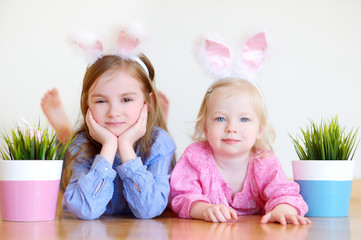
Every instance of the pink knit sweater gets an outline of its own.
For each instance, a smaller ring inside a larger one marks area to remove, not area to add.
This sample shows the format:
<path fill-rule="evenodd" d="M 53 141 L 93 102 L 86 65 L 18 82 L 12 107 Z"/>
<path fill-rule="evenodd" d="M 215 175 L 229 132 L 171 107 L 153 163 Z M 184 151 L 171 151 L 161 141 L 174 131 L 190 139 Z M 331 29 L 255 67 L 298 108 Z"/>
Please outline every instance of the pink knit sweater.
<path fill-rule="evenodd" d="M 286 203 L 296 208 L 299 215 L 304 216 L 308 209 L 307 205 L 299 193 L 299 184 L 288 180 L 283 171 L 280 163 L 275 155 L 270 152 L 267 157 L 250 158 L 247 173 L 243 185 L 243 191 L 236 193 L 232 199 L 232 189 L 225 181 L 218 170 L 214 159 L 213 152 L 208 142 L 196 142 L 187 147 L 187 148 L 178 161 L 171 175 L 170 183 L 171 191 L 170 193 L 172 210 L 182 218 L 190 218 L 190 208 L 192 203 L 196 201 L 202 201 L 213 204 L 223 204 L 234 209 L 238 215 L 257 214 L 262 214 L 270 212 L 274 207 L 282 203 Z"/>

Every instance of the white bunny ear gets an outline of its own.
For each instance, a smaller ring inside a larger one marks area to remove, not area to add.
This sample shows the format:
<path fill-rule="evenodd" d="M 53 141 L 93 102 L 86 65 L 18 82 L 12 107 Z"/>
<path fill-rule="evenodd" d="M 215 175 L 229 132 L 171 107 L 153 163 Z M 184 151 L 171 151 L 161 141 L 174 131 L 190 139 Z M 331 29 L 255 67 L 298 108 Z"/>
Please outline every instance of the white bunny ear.
<path fill-rule="evenodd" d="M 92 65 L 95 61 L 103 56 L 103 45 L 101 41 L 96 37 L 95 36 L 88 33 L 79 33 L 71 37 L 71 41 L 77 50 L 84 56 L 87 61 L 89 65 Z"/>
<path fill-rule="evenodd" d="M 241 76 L 247 80 L 251 80 L 255 72 L 258 70 L 264 59 L 267 47 L 267 42 L 266 37 L 264 32 L 260 32 L 248 40 L 243 48 L 241 52 L 241 58 L 239 63 L 240 65 L 239 69 L 239 73 Z"/>
<path fill-rule="evenodd" d="M 139 39 L 135 38 L 134 38 L 127 33 L 127 32 L 123 30 L 119 32 L 115 52 L 116 50 L 117 55 L 121 56 L 122 57 L 130 57 L 134 55 L 136 55 L 135 52 L 135 50 L 139 44 Z"/>
<path fill-rule="evenodd" d="M 118 33 L 116 45 L 115 49 L 116 53 L 119 57 L 126 58 L 131 58 L 136 56 L 140 54 L 139 47 L 138 47 L 140 43 L 143 39 L 146 33 L 145 32 L 145 28 L 141 24 L 137 22 L 132 22 L 134 23 L 129 24 L 125 30 L 122 30 Z"/>
<path fill-rule="evenodd" d="M 208 38 L 202 39 L 201 45 L 199 51 L 199 57 L 206 70 L 210 73 L 217 78 L 223 78 L 231 75 L 232 68 L 231 53 L 230 48 L 223 44 L 218 41 L 212 40 Z"/>

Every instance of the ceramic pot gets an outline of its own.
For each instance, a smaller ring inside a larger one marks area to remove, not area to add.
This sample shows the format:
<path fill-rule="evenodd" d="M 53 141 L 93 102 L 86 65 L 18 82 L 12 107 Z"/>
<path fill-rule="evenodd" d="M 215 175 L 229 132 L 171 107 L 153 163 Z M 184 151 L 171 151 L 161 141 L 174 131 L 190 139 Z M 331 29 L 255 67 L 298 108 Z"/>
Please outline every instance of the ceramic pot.
<path fill-rule="evenodd" d="M 11 221 L 41 221 L 54 220 L 56 216 L 57 203 L 62 169 L 63 160 L 0 160 L 0 216 L 2 220 Z"/>
<path fill-rule="evenodd" d="M 348 216 L 350 203 L 354 166 L 354 161 L 338 160 L 298 160 L 292 162 L 294 180 L 300 185 L 300 193 L 308 205 L 309 210 L 306 216 L 313 217 L 343 217 Z"/>

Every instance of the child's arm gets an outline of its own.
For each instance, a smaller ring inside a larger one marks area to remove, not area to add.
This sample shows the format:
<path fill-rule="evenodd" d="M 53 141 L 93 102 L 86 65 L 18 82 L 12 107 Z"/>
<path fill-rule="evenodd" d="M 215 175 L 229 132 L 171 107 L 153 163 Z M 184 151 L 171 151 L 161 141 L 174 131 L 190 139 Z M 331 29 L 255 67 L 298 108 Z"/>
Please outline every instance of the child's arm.
<path fill-rule="evenodd" d="M 100 155 L 97 155 L 93 161 L 83 161 L 83 159 L 76 159 L 73 164 L 72 169 L 72 176 L 68 185 L 64 193 L 64 201 L 68 210 L 78 218 L 86 220 L 93 220 L 98 218 L 106 211 L 106 207 L 113 195 L 114 190 L 114 186 L 113 182 L 116 176 L 116 172 L 109 163 L 109 162 Z M 79 160 L 84 162 L 80 163 L 79 164 Z"/>
<path fill-rule="evenodd" d="M 301 219 L 305 219 L 304 216 L 308 209 L 307 205 L 299 193 L 299 184 L 289 180 L 284 173 L 281 165 L 277 158 L 273 155 L 271 155 L 263 159 L 254 162 L 254 170 L 255 182 L 258 184 L 257 191 L 259 191 L 259 195 L 262 199 L 266 215 L 263 221 L 268 222 L 273 221 L 276 215 L 276 221 L 283 219 L 281 216 L 287 215 L 287 221 L 293 217 L 290 216 L 297 216 Z"/>
<path fill-rule="evenodd" d="M 86 120 L 91 137 L 102 145 L 101 151 L 99 155 L 97 155 L 93 161 L 84 161 L 84 159 L 77 159 L 72 167 L 72 176 L 64 194 L 64 200 L 68 209 L 78 218 L 90 220 L 99 218 L 105 211 L 108 203 L 112 197 L 114 189 L 113 183 L 116 173 L 112 168 L 113 163 L 117 146 L 117 139 L 112 133 L 98 124 L 93 117 L 90 109 L 87 111 Z"/>
<path fill-rule="evenodd" d="M 120 157 L 123 165 L 131 160 L 136 159 L 137 156 L 133 147 L 134 143 L 142 137 L 146 132 L 147 118 L 148 114 L 147 113 L 147 109 L 148 109 L 146 104 L 144 104 L 139 116 L 136 122 L 130 127 L 121 134 L 117 139 L 118 146 Z M 138 191 L 140 191 L 139 187 L 133 180 L 133 184 Z"/>
<path fill-rule="evenodd" d="M 200 201 L 197 201 L 192 203 L 190 211 L 190 216 L 195 219 L 200 219 L 211 222 L 225 222 L 238 219 L 237 214 L 233 209 L 229 208 L 222 204 L 215 205 L 208 203 Z"/>
<path fill-rule="evenodd" d="M 292 223 L 293 225 L 297 225 L 301 224 L 303 225 L 308 224 L 312 223 L 311 222 L 308 218 L 298 215 L 297 210 L 293 207 L 291 205 L 285 204 L 278 204 L 273 210 L 262 217 L 261 222 L 262 223 L 278 222 L 283 225 L 287 225 L 287 223 Z"/>
<path fill-rule="evenodd" d="M 174 212 L 177 213 L 180 218 L 191 218 L 206 219 L 202 214 L 206 211 L 207 206 L 213 206 L 211 198 L 212 200 L 225 193 L 221 191 L 217 190 L 217 192 L 211 190 L 213 172 L 218 170 L 209 162 L 213 155 L 213 153 L 209 145 L 204 142 L 196 142 L 188 146 L 178 161 L 172 172 L 170 181 L 171 189 L 171 207 Z M 211 219 L 210 214 L 207 214 L 207 220 Z M 215 207 L 217 212 L 220 211 L 219 207 Z M 235 216 L 231 213 L 230 213 L 232 220 Z M 210 208 L 212 214 L 214 209 Z"/>
<path fill-rule="evenodd" d="M 161 214 L 167 206 L 170 188 L 169 185 L 169 181 L 171 169 L 171 163 L 174 153 L 176 147 L 170 136 L 162 129 L 156 127 L 152 134 L 152 139 L 154 139 L 150 152 L 147 158 L 142 160 L 140 156 L 116 167 L 118 174 L 123 181 L 123 191 L 129 207 L 134 215 L 138 218 L 152 218 Z"/>

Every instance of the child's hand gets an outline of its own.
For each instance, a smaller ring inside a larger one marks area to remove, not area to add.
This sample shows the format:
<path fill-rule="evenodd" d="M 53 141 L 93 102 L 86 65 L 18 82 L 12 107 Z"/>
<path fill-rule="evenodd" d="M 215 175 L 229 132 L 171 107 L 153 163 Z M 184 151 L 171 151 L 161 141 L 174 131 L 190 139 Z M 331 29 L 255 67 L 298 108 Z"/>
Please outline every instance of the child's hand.
<path fill-rule="evenodd" d="M 100 153 L 100 155 L 101 155 L 105 158 L 112 164 L 114 160 L 115 153 L 117 148 L 117 137 L 111 132 L 96 122 L 94 118 L 90 109 L 88 109 L 85 121 L 88 127 L 90 136 L 96 141 L 102 144 L 102 149 Z"/>
<path fill-rule="evenodd" d="M 138 120 L 131 126 L 120 135 L 118 137 L 118 146 L 119 152 L 121 156 L 122 161 L 125 162 L 130 160 L 136 157 L 134 152 L 133 145 L 136 141 L 140 139 L 146 132 L 147 121 L 148 113 L 148 109 L 146 104 L 144 104 L 139 116 Z"/>
<path fill-rule="evenodd" d="M 237 214 L 233 209 L 229 208 L 222 204 L 217 204 L 219 205 L 213 205 L 205 210 L 203 213 L 203 216 L 205 221 L 216 222 L 226 222 L 232 220 L 237 220 Z"/>
<path fill-rule="evenodd" d="M 92 110 L 88 109 L 86 117 L 86 123 L 88 127 L 89 131 L 91 137 L 98 142 L 103 145 L 108 141 L 116 141 L 116 136 L 111 132 L 96 122 L 92 114 Z"/>
<path fill-rule="evenodd" d="M 299 216 L 296 209 L 290 205 L 286 204 L 278 204 L 273 210 L 262 217 L 261 222 L 262 223 L 278 222 L 283 225 L 287 225 L 287 223 L 292 223 L 293 225 L 297 225 L 301 224 L 303 225 L 312 223 L 309 219 L 305 217 Z"/>

